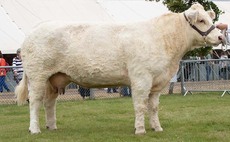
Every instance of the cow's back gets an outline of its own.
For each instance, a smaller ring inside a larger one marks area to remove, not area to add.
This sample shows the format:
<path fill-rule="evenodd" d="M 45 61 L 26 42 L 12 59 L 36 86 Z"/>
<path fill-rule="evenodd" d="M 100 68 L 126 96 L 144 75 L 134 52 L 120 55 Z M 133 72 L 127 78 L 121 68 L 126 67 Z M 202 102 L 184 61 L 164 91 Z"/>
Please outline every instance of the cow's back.
<path fill-rule="evenodd" d="M 135 25 L 129 25 L 93 24 L 61 24 L 52 22 L 40 25 L 28 36 L 23 45 L 22 52 L 23 65 L 29 74 L 33 74 L 39 70 L 44 74 L 48 74 L 50 75 L 57 72 L 65 73 L 73 78 L 73 80 L 84 85 L 91 84 L 98 84 L 98 82 L 109 85 L 118 84 L 126 85 L 129 84 L 127 65 L 130 59 L 135 54 L 133 42 L 136 40 L 131 38 L 139 36 L 138 31 L 133 31 Z"/>

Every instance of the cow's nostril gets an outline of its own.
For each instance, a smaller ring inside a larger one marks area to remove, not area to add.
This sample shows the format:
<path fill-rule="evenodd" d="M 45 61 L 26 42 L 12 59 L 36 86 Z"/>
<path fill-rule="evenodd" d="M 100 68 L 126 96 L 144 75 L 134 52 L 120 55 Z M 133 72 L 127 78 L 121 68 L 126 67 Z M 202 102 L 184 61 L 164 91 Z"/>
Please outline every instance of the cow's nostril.
<path fill-rule="evenodd" d="M 218 36 L 218 39 L 222 41 L 223 40 L 223 36 Z"/>

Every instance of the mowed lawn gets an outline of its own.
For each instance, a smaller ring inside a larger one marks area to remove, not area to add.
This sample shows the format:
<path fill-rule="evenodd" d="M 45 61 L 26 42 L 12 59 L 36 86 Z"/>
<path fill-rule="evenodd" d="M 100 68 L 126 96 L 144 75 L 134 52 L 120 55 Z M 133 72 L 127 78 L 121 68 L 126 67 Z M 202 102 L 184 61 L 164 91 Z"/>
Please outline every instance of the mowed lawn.
<path fill-rule="evenodd" d="M 145 118 L 147 134 L 140 136 L 134 135 L 134 113 L 132 99 L 126 97 L 114 99 L 92 100 L 85 100 L 70 102 L 57 102 L 57 125 L 58 129 L 54 131 L 50 131 L 45 128 L 44 110 L 41 108 L 40 115 L 40 125 L 42 133 L 36 135 L 32 135 L 28 132 L 29 122 L 29 110 L 28 105 L 24 106 L 8 105 L 0 105 L 0 142 L 8 141 L 11 142 L 79 142 L 230 142 L 230 95 L 226 94 L 224 97 L 220 97 L 220 93 L 203 93 L 184 96 L 173 94 L 175 95 L 162 95 L 160 99 L 159 112 L 160 121 L 164 130 L 163 132 L 155 132 L 150 129 L 147 114 Z"/>

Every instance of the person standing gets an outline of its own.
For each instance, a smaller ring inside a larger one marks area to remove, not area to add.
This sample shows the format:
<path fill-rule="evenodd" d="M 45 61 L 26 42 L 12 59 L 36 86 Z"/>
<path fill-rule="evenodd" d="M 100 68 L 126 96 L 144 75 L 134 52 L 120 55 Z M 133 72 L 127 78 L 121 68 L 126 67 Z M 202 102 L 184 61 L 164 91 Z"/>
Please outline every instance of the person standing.
<path fill-rule="evenodd" d="M 173 91 L 175 82 L 177 82 L 177 72 L 171 79 L 170 81 L 168 94 L 173 94 Z"/>
<path fill-rule="evenodd" d="M 209 81 L 210 80 L 210 76 L 213 66 L 214 63 L 211 61 L 205 61 L 206 75 L 206 80 Z M 212 54 L 213 54 L 212 50 L 203 58 L 207 60 L 213 59 L 212 58 Z"/>
<path fill-rule="evenodd" d="M 23 74 L 22 60 L 21 57 L 21 51 L 20 47 L 17 51 L 17 56 L 14 58 L 13 59 L 12 65 L 13 67 L 17 67 L 18 68 L 13 68 L 14 80 L 15 80 L 17 84 L 22 80 Z M 28 104 L 29 102 L 29 97 L 27 100 Z M 20 67 L 17 66 L 22 66 Z"/>
<path fill-rule="evenodd" d="M 113 93 L 118 93 L 117 89 L 115 88 L 117 87 L 112 87 L 114 88 L 109 88 L 107 89 L 107 93 L 112 93 L 113 90 Z"/>
<path fill-rule="evenodd" d="M 222 79 L 226 80 L 227 79 L 227 75 L 228 67 L 227 69 L 228 65 L 228 62 L 223 59 L 228 59 L 228 56 L 226 52 L 224 50 L 223 52 L 222 50 L 220 59 L 222 59 L 224 60 L 219 62 L 220 68 L 220 79 Z"/>
<path fill-rule="evenodd" d="M 14 81 L 15 80 L 17 84 L 22 80 L 23 74 L 23 68 L 21 67 L 19 68 L 13 68 L 14 77 Z M 13 67 L 22 66 L 21 54 L 21 50 L 20 47 L 17 51 L 17 55 L 14 59 L 13 57 L 13 64 L 12 62 Z"/>
<path fill-rule="evenodd" d="M 124 96 L 128 96 L 131 97 L 132 96 L 131 92 L 131 88 L 128 86 L 122 86 L 120 92 L 120 94 Z"/>
<path fill-rule="evenodd" d="M 3 87 L 8 91 L 6 92 L 10 92 L 10 90 L 8 86 L 5 82 L 6 74 L 6 69 L 4 68 L 0 68 L 0 90 L 1 94 L 3 91 Z M 0 66 L 6 66 L 7 65 L 5 59 L 4 60 L 3 55 L 0 50 Z"/>
<path fill-rule="evenodd" d="M 85 99 L 85 97 L 89 97 L 90 95 L 90 89 L 88 88 L 86 88 L 79 86 L 79 89 L 78 90 L 83 99 Z"/>

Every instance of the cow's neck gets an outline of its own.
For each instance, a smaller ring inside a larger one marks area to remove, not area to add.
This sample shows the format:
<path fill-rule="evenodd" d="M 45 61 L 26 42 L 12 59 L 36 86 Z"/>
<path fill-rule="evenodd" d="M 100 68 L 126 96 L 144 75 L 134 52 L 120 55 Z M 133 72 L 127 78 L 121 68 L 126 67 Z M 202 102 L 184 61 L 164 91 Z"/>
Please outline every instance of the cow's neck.
<path fill-rule="evenodd" d="M 163 39 L 163 46 L 165 47 L 165 51 L 167 55 L 171 58 L 171 60 L 179 61 L 191 48 L 193 45 L 193 38 L 192 40 L 190 35 L 189 37 L 189 28 L 182 14 L 171 13 L 166 15 L 155 21 L 157 21 L 157 28 L 160 29 L 158 32 L 161 32 L 161 37 L 159 37 Z"/>

